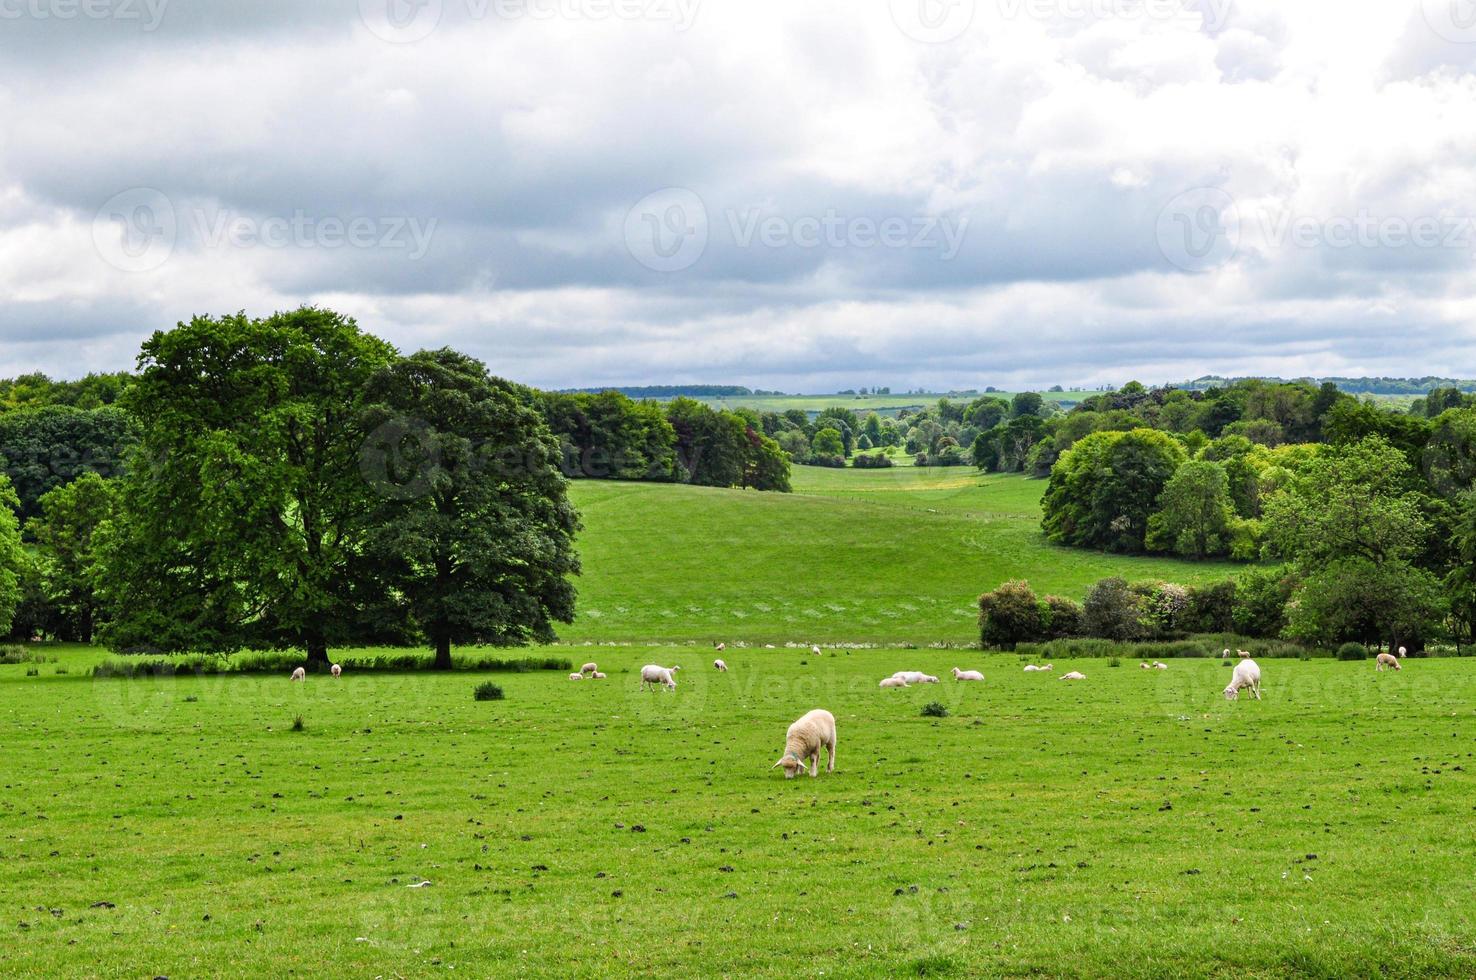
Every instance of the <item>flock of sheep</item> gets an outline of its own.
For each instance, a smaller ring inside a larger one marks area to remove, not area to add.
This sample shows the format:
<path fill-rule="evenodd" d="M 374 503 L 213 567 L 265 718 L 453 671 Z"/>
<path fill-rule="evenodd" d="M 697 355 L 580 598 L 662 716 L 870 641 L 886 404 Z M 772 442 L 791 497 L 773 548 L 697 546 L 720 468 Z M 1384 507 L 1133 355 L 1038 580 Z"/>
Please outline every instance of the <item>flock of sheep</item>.
<path fill-rule="evenodd" d="M 771 768 L 784 768 L 786 780 L 807 769 L 812 777 L 818 776 L 822 748 L 828 753 L 827 771 L 833 772 L 835 767 L 836 729 L 834 716 L 826 710 L 815 708 L 789 726 L 783 755 Z M 1248 652 L 1241 650 L 1230 681 L 1223 693 L 1227 700 L 1237 700 L 1240 691 L 1248 689 L 1257 700 L 1261 700 L 1261 671 Z M 674 674 L 682 668 L 647 664 L 640 671 L 640 689 L 675 691 L 677 686 Z M 921 671 L 903 670 L 881 680 L 880 689 L 906 688 L 916 684 L 937 684 L 940 678 Z M 607 679 L 595 662 L 589 662 L 568 677 L 572 681 Z M 1401 645 L 1397 656 L 1381 652 L 1376 659 L 1377 670 L 1402 670 L 1399 660 L 1407 654 Z M 985 678 L 980 671 L 952 667 L 951 672 L 956 682 L 982 682 Z M 1027 664 L 1023 670 L 1028 673 L 1053 671 L 1053 664 Z M 1077 670 L 1060 675 L 1061 681 L 1083 681 L 1087 677 Z M 1140 663 L 1140 669 L 1169 669 L 1167 664 L 1156 661 Z M 306 681 L 306 670 L 300 666 L 291 673 L 292 682 Z M 717 672 L 727 672 L 726 662 L 720 658 L 712 662 Z M 334 678 L 341 677 L 342 667 L 334 663 L 329 671 Z M 717 643 L 716 650 L 723 653 L 726 644 Z M 822 652 L 817 645 L 810 649 L 817 656 Z M 1222 651 L 1222 659 L 1230 658 L 1230 650 Z"/>

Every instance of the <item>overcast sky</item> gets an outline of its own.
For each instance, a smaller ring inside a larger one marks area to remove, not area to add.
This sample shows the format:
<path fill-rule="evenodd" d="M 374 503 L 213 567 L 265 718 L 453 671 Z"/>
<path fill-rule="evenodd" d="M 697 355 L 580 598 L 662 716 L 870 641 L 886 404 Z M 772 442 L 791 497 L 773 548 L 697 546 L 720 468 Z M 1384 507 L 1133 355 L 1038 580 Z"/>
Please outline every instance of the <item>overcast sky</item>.
<path fill-rule="evenodd" d="M 852 386 L 1011 387 L 1184 379 L 1202 374 L 1476 375 L 1476 73 L 1476 2 L 1462 0 L 642 0 L 0 0 L 0 375 L 39 369 L 60 377 L 132 367 L 142 337 L 197 314 L 328 304 L 405 350 L 450 345 L 485 359 L 496 373 L 540 386 L 712 382 L 817 392 Z"/>

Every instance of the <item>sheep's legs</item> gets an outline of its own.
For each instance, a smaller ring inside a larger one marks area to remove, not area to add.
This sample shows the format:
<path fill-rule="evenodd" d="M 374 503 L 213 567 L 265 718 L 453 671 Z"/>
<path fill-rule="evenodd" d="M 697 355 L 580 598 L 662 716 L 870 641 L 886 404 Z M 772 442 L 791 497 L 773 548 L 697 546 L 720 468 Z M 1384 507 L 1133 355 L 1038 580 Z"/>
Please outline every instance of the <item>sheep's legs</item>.
<path fill-rule="evenodd" d="M 828 766 L 827 771 L 832 773 L 835 769 L 835 746 L 833 742 L 827 746 L 828 752 Z M 817 762 L 818 760 L 818 752 L 817 754 Z"/>
<path fill-rule="evenodd" d="M 1260 702 L 1261 698 L 1260 688 L 1259 681 L 1252 686 L 1252 690 L 1257 700 Z"/>

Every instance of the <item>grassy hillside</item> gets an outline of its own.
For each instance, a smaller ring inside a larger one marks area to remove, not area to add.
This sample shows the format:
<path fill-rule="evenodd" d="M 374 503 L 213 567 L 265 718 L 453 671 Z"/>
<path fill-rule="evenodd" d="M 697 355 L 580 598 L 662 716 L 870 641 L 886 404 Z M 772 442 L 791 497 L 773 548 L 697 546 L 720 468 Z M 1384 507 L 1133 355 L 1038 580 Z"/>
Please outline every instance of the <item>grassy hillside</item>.
<path fill-rule="evenodd" d="M 1471 737 L 1476 678 L 1460 661 L 1411 661 L 1402 673 L 1375 674 L 1370 663 L 1266 661 L 1266 700 L 1228 703 L 1218 695 L 1228 673 L 1217 661 L 1175 661 L 1163 672 L 1076 662 L 1086 682 L 1021 672 L 1018 657 L 963 651 L 729 651 L 730 673 L 705 671 L 686 648 L 593 650 L 609 680 L 573 683 L 555 674 L 496 676 L 508 699 L 477 704 L 469 675 L 349 675 L 294 684 L 282 676 L 95 680 L 22 666 L 0 666 L 0 718 L 8 793 L 0 814 L 6 873 L 0 886 L 5 976 L 797 977 L 1004 976 L 1476 976 Z M 788 723 L 818 704 L 837 716 L 837 772 L 788 782 L 773 770 Z M 988 681 L 879 692 L 876 679 L 901 667 L 945 674 L 954 663 L 983 669 Z M 684 664 L 676 693 L 640 693 L 636 670 L 647 661 Z M 946 719 L 919 716 L 932 699 L 949 708 Z"/>
<path fill-rule="evenodd" d="M 1080 598 L 1088 584 L 1107 575 L 1193 582 L 1230 575 L 1238 566 L 1104 555 L 1049 545 L 1040 530 L 1040 499 L 1046 483 L 1017 476 L 981 475 L 971 470 L 905 467 L 872 471 L 795 467 L 793 494 L 786 495 L 668 485 L 583 481 L 571 491 L 586 525 L 579 542 L 585 568 L 576 623 L 559 631 L 565 641 L 675 641 L 964 643 L 975 641 L 976 596 L 1010 578 L 1027 578 L 1039 590 Z"/>

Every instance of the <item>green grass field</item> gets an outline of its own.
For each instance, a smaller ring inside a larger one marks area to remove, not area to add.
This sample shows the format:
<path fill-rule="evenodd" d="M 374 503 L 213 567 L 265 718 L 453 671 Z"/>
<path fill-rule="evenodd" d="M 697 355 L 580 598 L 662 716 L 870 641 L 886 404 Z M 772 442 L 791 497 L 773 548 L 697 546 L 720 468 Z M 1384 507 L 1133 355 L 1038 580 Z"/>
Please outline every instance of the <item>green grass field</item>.
<path fill-rule="evenodd" d="M 0 970 L 7 976 L 963 976 L 1469 976 L 1476 974 L 1473 710 L 1476 680 L 1463 661 L 1410 661 L 1402 674 L 1375 674 L 1371 663 L 1265 661 L 1266 701 L 1227 703 L 1218 694 L 1229 672 L 1216 661 L 1174 661 L 1166 672 L 1057 662 L 1057 675 L 1022 674 L 1017 656 L 960 651 L 730 651 L 728 675 L 711 672 L 709 650 L 598 649 L 608 681 L 573 683 L 555 673 L 498 676 L 508 699 L 477 704 L 469 675 L 352 675 L 293 684 L 281 676 L 92 681 L 81 669 L 90 652 L 66 652 L 31 678 L 23 665 L 0 667 L 4 752 Z M 772 769 L 788 722 L 818 704 L 838 717 L 838 771 L 788 783 Z M 878 691 L 876 679 L 904 666 L 942 674 L 952 665 L 982 667 L 987 683 Z M 639 693 L 634 670 L 647 661 L 682 664 L 676 693 Z M 949 718 L 920 717 L 927 700 L 947 705 Z M 1089 676 L 1075 685 L 1056 678 L 1073 665 Z"/>
<path fill-rule="evenodd" d="M 976 597 L 1006 580 L 1025 577 L 1043 594 L 1054 591 L 1080 600 L 1090 583 L 1109 575 L 1190 583 L 1231 576 L 1239 565 L 1106 555 L 1050 545 L 1040 530 L 1040 500 L 1046 482 L 1017 476 L 982 475 L 968 468 L 921 468 L 903 465 L 885 471 L 794 467 L 792 495 L 668 485 L 585 481 L 573 484 L 572 495 L 586 522 L 578 543 L 584 562 L 577 621 L 559 632 L 568 641 L 670 642 L 683 640 L 769 643 L 977 643 Z"/>

